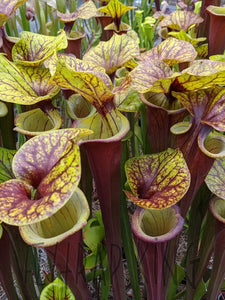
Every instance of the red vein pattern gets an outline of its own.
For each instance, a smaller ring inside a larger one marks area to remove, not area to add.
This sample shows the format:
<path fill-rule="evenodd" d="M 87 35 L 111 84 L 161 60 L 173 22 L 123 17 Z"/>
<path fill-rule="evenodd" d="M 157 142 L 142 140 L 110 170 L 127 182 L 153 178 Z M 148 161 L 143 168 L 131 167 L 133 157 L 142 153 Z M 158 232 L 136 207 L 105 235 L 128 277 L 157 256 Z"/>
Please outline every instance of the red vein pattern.
<path fill-rule="evenodd" d="M 9 224 L 16 225 L 25 225 L 34 223 L 45 219 L 53 214 L 67 202 L 79 183 L 81 170 L 79 148 L 76 142 L 86 134 L 90 134 L 90 130 L 80 129 L 69 129 L 57 130 L 34 137 L 24 144 L 18 151 L 14 157 L 12 165 L 13 171 L 17 179 L 13 179 L 5 182 L 0 185 L 0 219 Z M 36 191 L 33 199 L 32 197 L 32 191 Z"/>
<path fill-rule="evenodd" d="M 178 202 L 188 190 L 190 183 L 190 174 L 182 154 L 181 151 L 169 149 L 165 151 L 157 154 L 136 157 L 128 160 L 125 167 L 128 182 L 132 192 L 126 191 L 125 192 L 129 199 L 139 206 L 146 208 L 161 209 L 168 207 Z"/>
<path fill-rule="evenodd" d="M 2 55 L 0 55 L 0 97 L 2 101 L 25 105 L 34 104 L 43 100 L 51 99 L 54 96 L 59 92 L 60 88 L 54 85 L 49 83 L 49 79 L 52 77 L 48 69 L 42 68 L 38 68 L 18 66 L 8 60 Z"/>
<path fill-rule="evenodd" d="M 110 40 L 105 42 L 101 42 L 95 47 L 89 50 L 84 56 L 84 61 L 88 61 L 96 65 L 103 67 L 109 75 L 117 69 L 122 66 L 127 62 L 139 55 L 139 48 L 138 43 L 131 38 L 126 35 L 120 35 L 114 34 Z"/>
<path fill-rule="evenodd" d="M 65 33 L 66 32 L 62 31 L 57 37 L 53 36 L 48 36 L 30 32 L 21 32 L 21 38 L 15 45 L 12 50 L 12 57 L 14 62 L 24 65 L 31 66 L 40 66 L 44 60 L 50 57 L 55 52 L 59 50 L 67 48 L 67 38 Z"/>
<path fill-rule="evenodd" d="M 177 30 L 178 31 L 182 29 L 186 31 L 188 31 L 191 25 L 196 24 L 203 22 L 203 19 L 199 16 L 197 15 L 193 12 L 187 11 L 177 10 L 166 16 L 165 17 L 159 24 L 160 27 L 168 27 L 173 30 Z"/>

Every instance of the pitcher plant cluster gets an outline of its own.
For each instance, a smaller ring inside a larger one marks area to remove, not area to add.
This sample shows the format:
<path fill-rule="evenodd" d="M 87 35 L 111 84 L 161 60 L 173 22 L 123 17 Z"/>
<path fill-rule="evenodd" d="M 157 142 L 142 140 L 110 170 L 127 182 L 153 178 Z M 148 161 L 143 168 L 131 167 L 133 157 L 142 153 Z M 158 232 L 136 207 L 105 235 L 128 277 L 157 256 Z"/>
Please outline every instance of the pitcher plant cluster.
<path fill-rule="evenodd" d="M 8 299 L 108 299 L 112 297 L 117 300 L 130 299 L 170 300 L 179 299 L 217 299 L 225 287 L 225 136 L 225 14 L 224 7 L 210 5 L 210 1 L 202 1 L 202 7 L 185 1 L 179 3 L 180 8 L 170 13 L 160 9 L 160 3 L 143 1 L 137 9 L 132 2 L 125 3 L 115 0 L 94 2 L 90 0 L 78 5 L 73 1 L 52 1 L 0 0 L 0 223 L 0 281 Z M 187 237 L 186 249 L 180 260 L 177 253 L 181 235 Z M 46 258 L 47 272 L 40 266 L 39 247 Z M 131 289 L 125 285 L 128 279 Z"/>

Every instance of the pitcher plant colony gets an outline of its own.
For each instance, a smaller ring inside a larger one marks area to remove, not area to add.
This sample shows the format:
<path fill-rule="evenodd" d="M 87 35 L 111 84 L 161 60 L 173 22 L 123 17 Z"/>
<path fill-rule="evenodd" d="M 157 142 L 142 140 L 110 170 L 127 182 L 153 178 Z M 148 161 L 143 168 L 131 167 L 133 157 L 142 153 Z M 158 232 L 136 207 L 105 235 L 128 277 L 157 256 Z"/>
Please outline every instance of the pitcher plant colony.
<path fill-rule="evenodd" d="M 176 299 L 211 300 L 219 299 L 225 289 L 225 64 L 225 7 L 214 1 L 180 1 L 175 11 L 167 11 L 158 0 L 149 2 L 142 0 L 138 8 L 132 1 L 106 0 L 78 2 L 61 0 L 53 1 L 0 0 L 0 244 L 0 280 L 2 288 L 8 299 L 110 299 L 121 300 L 125 299 L 172 300 Z M 182 236 L 186 239 L 182 255 L 177 255 Z"/>

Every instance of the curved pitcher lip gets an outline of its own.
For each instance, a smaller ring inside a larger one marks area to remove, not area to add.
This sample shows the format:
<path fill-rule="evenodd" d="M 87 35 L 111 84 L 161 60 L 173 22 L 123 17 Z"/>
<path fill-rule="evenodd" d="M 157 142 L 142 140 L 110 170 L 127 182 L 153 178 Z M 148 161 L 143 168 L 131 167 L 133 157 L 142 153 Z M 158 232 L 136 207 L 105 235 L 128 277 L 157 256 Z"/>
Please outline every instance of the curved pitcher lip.
<path fill-rule="evenodd" d="M 180 208 L 176 205 L 170 207 L 167 209 L 174 209 L 175 213 L 174 217 L 178 220 L 176 220 L 175 226 L 166 233 L 158 236 L 151 236 L 146 234 L 142 229 L 140 225 L 141 222 L 146 209 L 138 207 L 137 208 L 134 213 L 132 217 L 131 227 L 132 227 L 133 234 L 139 239 L 145 242 L 154 243 L 161 243 L 166 242 L 172 239 L 180 233 L 183 227 L 184 222 L 184 218 L 181 216 L 180 212 Z"/>
<path fill-rule="evenodd" d="M 187 109 L 184 107 L 182 107 L 175 110 L 169 110 L 165 108 L 154 104 L 146 100 L 145 96 L 143 95 L 145 94 L 140 93 L 140 97 L 141 99 L 147 106 L 157 108 L 162 110 L 168 113 L 169 114 L 178 114 L 183 112 Z"/>
<path fill-rule="evenodd" d="M 206 8 L 206 12 L 210 14 L 210 15 L 214 15 L 220 17 L 218 16 L 225 17 L 225 7 L 221 7 L 212 5 L 210 5 Z"/>
<path fill-rule="evenodd" d="M 217 210 L 215 209 L 215 205 L 216 201 L 220 201 L 224 202 L 224 206 L 225 204 L 225 199 L 219 198 L 218 196 L 214 196 L 210 201 L 209 205 L 210 209 L 210 210 L 212 214 L 217 220 L 225 225 L 225 216 L 221 216 Z"/>

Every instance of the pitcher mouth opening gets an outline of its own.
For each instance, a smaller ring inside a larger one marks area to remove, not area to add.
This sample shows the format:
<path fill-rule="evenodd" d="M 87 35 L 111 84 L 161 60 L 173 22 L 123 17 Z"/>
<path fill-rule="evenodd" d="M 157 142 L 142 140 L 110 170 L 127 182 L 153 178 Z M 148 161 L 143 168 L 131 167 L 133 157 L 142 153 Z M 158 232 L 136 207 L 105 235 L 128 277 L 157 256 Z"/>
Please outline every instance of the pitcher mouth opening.
<path fill-rule="evenodd" d="M 135 236 L 140 239 L 146 242 L 155 243 L 165 242 L 170 240 L 180 233 L 183 227 L 184 221 L 183 217 L 181 216 L 179 207 L 176 205 L 164 209 L 158 210 L 146 209 L 138 207 L 135 212 L 132 218 L 132 230 Z"/>
<path fill-rule="evenodd" d="M 30 225 L 30 227 L 35 234 L 40 236 L 42 238 L 50 238 L 55 237 L 69 230 L 77 223 L 78 219 L 78 214 L 76 208 L 72 205 L 71 201 L 68 201 L 63 207 L 54 214 L 45 220 Z"/>
<path fill-rule="evenodd" d="M 170 208 L 163 210 L 145 210 L 140 225 L 142 230 L 146 235 L 154 237 L 164 235 L 170 232 L 177 224 L 177 218 L 176 218 L 174 209 Z M 159 222 L 161 221 L 158 221 L 163 219 L 165 214 L 167 214 L 166 218 L 166 222 Z"/>

